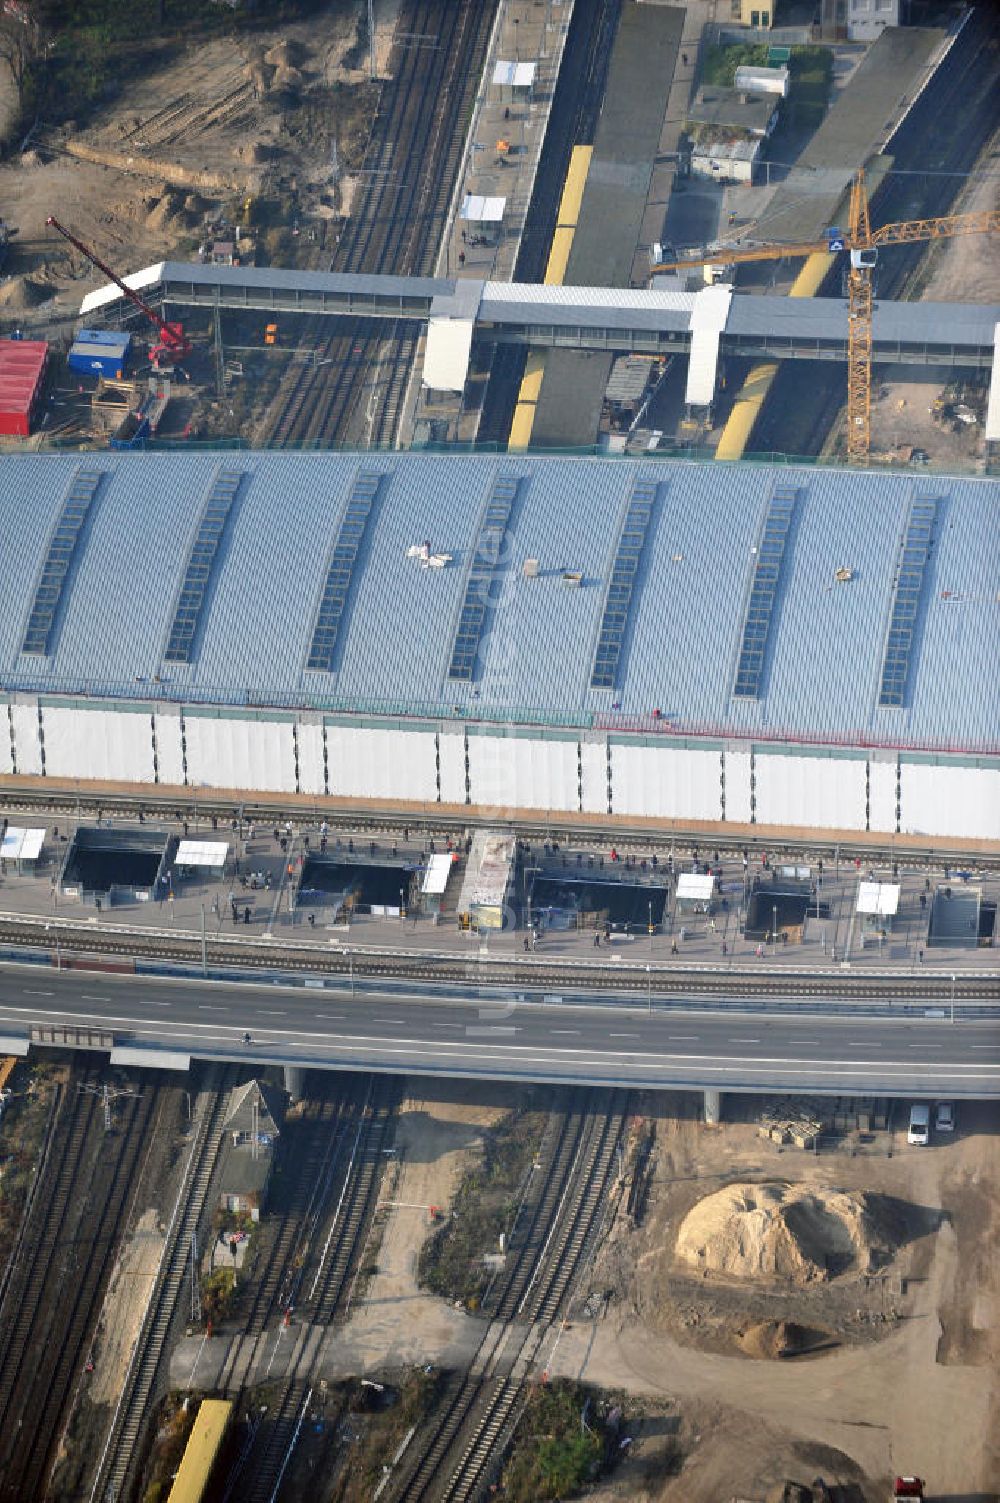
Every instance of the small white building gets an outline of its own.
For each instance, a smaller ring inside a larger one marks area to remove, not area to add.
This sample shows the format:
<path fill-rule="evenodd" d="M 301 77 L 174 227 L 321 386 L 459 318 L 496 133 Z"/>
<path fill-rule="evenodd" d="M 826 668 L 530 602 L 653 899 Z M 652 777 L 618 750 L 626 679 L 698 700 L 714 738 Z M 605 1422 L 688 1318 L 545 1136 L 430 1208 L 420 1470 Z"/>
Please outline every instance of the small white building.
<path fill-rule="evenodd" d="M 898 26 L 904 21 L 904 0 L 847 0 L 847 36 L 850 41 L 876 41 L 886 28 Z"/>
<path fill-rule="evenodd" d="M 774 67 L 758 66 L 743 66 L 736 69 L 734 82 L 736 89 L 742 92 L 757 94 L 775 94 L 783 99 L 788 97 L 790 82 L 789 70 L 787 66 Z"/>
<path fill-rule="evenodd" d="M 704 141 L 694 147 L 690 161 L 691 175 L 722 182 L 752 183 L 761 152 L 762 140 L 754 138 L 731 141 Z"/>

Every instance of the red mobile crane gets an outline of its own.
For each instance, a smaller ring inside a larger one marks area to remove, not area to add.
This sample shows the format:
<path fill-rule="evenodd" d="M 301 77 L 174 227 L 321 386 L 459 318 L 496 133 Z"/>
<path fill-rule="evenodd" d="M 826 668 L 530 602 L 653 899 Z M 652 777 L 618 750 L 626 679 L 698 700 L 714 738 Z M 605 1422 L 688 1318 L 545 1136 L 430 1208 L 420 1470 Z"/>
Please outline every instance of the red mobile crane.
<path fill-rule="evenodd" d="M 45 221 L 78 250 L 112 281 L 116 284 L 126 298 L 133 303 L 156 328 L 161 341 L 151 349 L 151 360 L 154 370 L 164 372 L 175 363 L 188 357 L 192 352 L 192 346 L 184 333 L 182 324 L 167 322 L 135 291 L 127 286 L 123 280 L 91 249 L 68 230 L 52 215 Z"/>

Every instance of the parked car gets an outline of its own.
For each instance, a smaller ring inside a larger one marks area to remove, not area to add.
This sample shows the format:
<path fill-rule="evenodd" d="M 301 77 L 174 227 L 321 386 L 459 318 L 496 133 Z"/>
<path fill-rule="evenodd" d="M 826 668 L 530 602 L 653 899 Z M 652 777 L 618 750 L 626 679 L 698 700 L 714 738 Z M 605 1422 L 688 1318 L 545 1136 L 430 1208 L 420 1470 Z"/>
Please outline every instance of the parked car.
<path fill-rule="evenodd" d="M 927 1146 L 929 1142 L 930 1126 L 930 1109 L 927 1104 L 917 1103 L 911 1106 L 907 1140 L 909 1145 L 920 1146 Z"/>
<path fill-rule="evenodd" d="M 940 1132 L 953 1132 L 955 1127 L 955 1120 L 954 1103 L 944 1101 L 937 1104 L 935 1116 L 935 1131 Z"/>

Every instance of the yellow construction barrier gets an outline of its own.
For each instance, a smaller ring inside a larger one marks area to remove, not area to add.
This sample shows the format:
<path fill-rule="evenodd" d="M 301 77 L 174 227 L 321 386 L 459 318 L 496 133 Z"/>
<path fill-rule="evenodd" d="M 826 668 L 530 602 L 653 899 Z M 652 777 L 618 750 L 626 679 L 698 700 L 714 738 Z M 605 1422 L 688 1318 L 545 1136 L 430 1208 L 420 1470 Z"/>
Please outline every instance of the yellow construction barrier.
<path fill-rule="evenodd" d="M 763 362 L 751 368 L 738 395 L 717 446 L 715 458 L 719 460 L 738 460 L 743 456 L 763 404 L 770 391 L 778 370 L 777 362 Z M 789 292 L 789 297 L 810 298 L 815 296 L 829 270 L 831 258 L 825 251 L 809 256 Z"/>
<path fill-rule="evenodd" d="M 544 278 L 545 285 L 562 286 L 574 238 L 594 147 L 586 145 L 574 147 L 560 202 L 558 216 Z M 529 447 L 544 370 L 544 352 L 529 351 L 509 436 L 509 450 L 525 450 Z"/>

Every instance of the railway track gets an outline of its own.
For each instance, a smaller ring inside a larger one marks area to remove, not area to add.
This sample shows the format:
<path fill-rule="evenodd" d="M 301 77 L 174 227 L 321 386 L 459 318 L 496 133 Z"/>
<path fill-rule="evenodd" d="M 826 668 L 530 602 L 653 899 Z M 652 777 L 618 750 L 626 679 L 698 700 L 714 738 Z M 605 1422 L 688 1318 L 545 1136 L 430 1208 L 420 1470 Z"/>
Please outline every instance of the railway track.
<path fill-rule="evenodd" d="M 297 1301 L 302 1274 L 333 1193 L 341 1160 L 350 1153 L 356 1124 L 360 1124 L 371 1085 L 364 1077 L 341 1078 L 320 1073 L 312 1077 L 311 1095 L 299 1124 L 286 1123 L 279 1152 L 283 1152 L 284 1168 L 282 1191 L 271 1198 L 266 1224 L 268 1236 L 260 1266 L 254 1272 L 254 1290 L 241 1337 L 234 1339 L 216 1385 L 219 1390 L 236 1397 L 238 1408 L 248 1379 L 263 1348 L 270 1328 Z"/>
<path fill-rule="evenodd" d="M 393 80 L 385 86 L 361 171 L 362 183 L 330 269 L 337 271 L 374 271 L 427 276 L 432 269 L 464 145 L 466 120 L 480 75 L 493 8 L 492 0 L 416 0 L 400 20 L 400 31 L 413 36 L 435 36 L 435 46 L 395 45 L 390 65 Z M 278 445 L 353 441 L 377 448 L 393 443 L 410 366 L 416 350 L 418 327 L 403 320 L 373 336 L 362 321 L 342 328 L 337 335 L 318 338 L 317 367 L 284 383 L 271 419 L 272 442 Z M 319 331 L 314 323 L 307 333 L 311 340 Z"/>
<path fill-rule="evenodd" d="M 234 1073 L 231 1069 L 211 1068 L 206 1077 L 183 1178 L 167 1234 L 157 1278 L 130 1361 L 123 1387 L 95 1473 L 90 1495 L 91 1503 L 117 1503 L 126 1497 L 139 1460 L 140 1440 L 167 1340 L 190 1269 L 192 1242 L 202 1222 L 220 1143 Z"/>
<path fill-rule="evenodd" d="M 312 1389 L 312 1374 L 326 1330 L 346 1312 L 376 1206 L 385 1154 L 393 1135 L 398 1098 L 398 1082 L 374 1078 L 368 1082 L 364 1097 L 357 1100 L 356 1129 L 352 1139 L 338 1202 L 324 1243 L 309 1260 L 297 1281 L 297 1321 L 293 1347 L 276 1397 L 252 1426 L 223 1494 L 226 1501 L 239 1498 L 240 1503 L 270 1503 L 276 1498 L 304 1419 Z M 239 1394 L 239 1409 L 252 1402 L 248 1367 Z"/>
<path fill-rule="evenodd" d="M 22 1503 L 45 1497 L 48 1474 L 95 1329 L 103 1294 L 128 1217 L 128 1200 L 157 1106 L 157 1077 L 153 1077 L 141 1095 L 115 1108 L 122 1124 L 113 1134 L 105 1134 L 95 1089 L 100 1073 L 96 1066 L 86 1065 L 72 1070 L 46 1160 L 46 1170 L 30 1208 L 0 1316 L 0 1500 Z"/>
<path fill-rule="evenodd" d="M 528 1381 L 587 1250 L 599 1229 L 627 1116 L 627 1096 L 609 1091 L 574 1092 L 564 1109 L 552 1118 L 552 1132 L 544 1148 L 543 1173 L 535 1175 L 510 1233 L 508 1263 L 484 1301 L 484 1310 L 493 1315 L 468 1373 L 446 1383 L 438 1409 L 412 1449 L 405 1454 L 387 1489 L 387 1498 L 415 1503 L 473 1499 L 486 1481 L 522 1406 Z"/>
<path fill-rule="evenodd" d="M 214 971 L 275 972 L 343 977 L 351 982 L 381 980 L 413 986 L 453 986 L 466 995 L 468 987 L 497 987 L 497 1002 L 509 1001 L 512 990 L 523 990 L 523 1002 L 564 1001 L 564 991 L 618 996 L 654 994 L 658 1001 L 677 999 L 691 1004 L 698 998 L 773 998 L 792 1002 L 813 999 L 847 999 L 906 1004 L 938 1003 L 949 988 L 938 974 L 906 972 L 905 976 L 858 972 L 761 972 L 666 965 L 662 961 L 617 964 L 611 974 L 605 961 L 571 963 L 541 959 L 476 958 L 398 951 L 333 950 L 322 946 L 211 938 L 204 943 L 208 966 Z M 0 917 L 0 946 L 44 954 L 52 965 L 68 965 L 76 955 L 191 966 L 200 975 L 202 944 L 200 937 L 129 930 L 116 932 L 86 924 L 76 926 L 42 919 L 13 920 Z M 992 973 L 960 975 L 953 990 L 957 1001 L 996 1003 L 996 975 Z M 53 950 L 52 930 L 58 930 L 59 952 Z"/>
<path fill-rule="evenodd" d="M 360 806 L 256 795 L 247 797 L 192 790 L 168 795 L 154 786 L 140 793 L 97 790 L 55 783 L 51 786 L 8 786 L 0 790 L 0 812 L 45 814 L 51 819 L 99 819 L 109 816 L 135 820 L 141 811 L 146 821 L 187 821 L 192 824 L 231 823 L 234 831 L 251 820 L 263 827 L 288 820 L 312 830 L 325 820 L 332 832 L 402 835 L 405 829 L 433 839 L 462 838 L 472 829 L 485 823 L 494 828 L 499 821 L 478 819 L 472 811 L 451 812 L 433 807 L 404 808 L 373 804 Z M 966 866 L 979 871 L 1000 871 L 1000 845 L 981 841 L 968 844 L 923 837 L 895 837 L 887 833 L 828 834 L 819 830 L 796 835 L 765 828 L 756 833 L 674 824 L 660 829 L 649 821 L 630 823 L 627 818 L 581 817 L 549 813 L 544 817 L 520 812 L 499 822 L 520 840 L 539 843 L 554 839 L 593 850 L 611 840 L 623 854 L 630 851 L 711 849 L 726 857 L 769 851 L 775 859 L 805 857 L 814 859 L 892 863 L 909 868 Z"/>

